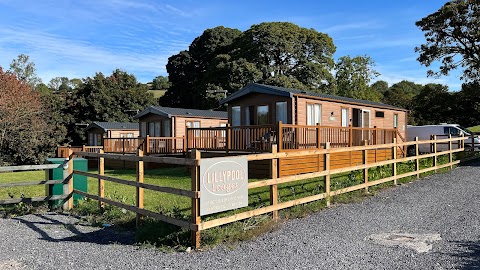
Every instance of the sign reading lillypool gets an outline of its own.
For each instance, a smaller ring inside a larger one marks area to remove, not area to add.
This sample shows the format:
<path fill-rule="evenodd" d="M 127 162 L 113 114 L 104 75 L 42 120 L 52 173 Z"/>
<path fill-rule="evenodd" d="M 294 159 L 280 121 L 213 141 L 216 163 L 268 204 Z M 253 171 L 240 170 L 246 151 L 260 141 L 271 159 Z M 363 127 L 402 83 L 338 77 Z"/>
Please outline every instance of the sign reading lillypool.
<path fill-rule="evenodd" d="M 226 158 L 222 158 L 200 159 L 200 215 L 205 215 L 229 210 L 244 207 L 248 205 L 248 162 L 246 157 L 230 157 Z"/>

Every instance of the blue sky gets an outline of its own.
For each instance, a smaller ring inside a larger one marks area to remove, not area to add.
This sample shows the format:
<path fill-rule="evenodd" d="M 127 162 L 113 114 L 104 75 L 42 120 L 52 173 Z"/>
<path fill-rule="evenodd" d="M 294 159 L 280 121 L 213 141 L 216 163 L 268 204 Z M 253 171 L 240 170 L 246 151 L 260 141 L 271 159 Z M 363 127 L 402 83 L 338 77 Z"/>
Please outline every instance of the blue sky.
<path fill-rule="evenodd" d="M 66 0 L 0 0 L 0 65 L 6 70 L 18 54 L 27 54 L 36 65 L 38 74 L 46 84 L 52 77 L 63 76 L 71 78 L 83 78 L 99 72 L 109 74 L 118 67 L 133 74 L 142 82 L 148 82 L 158 75 L 167 75 L 165 67 L 169 56 L 188 48 L 189 44 L 206 29 L 221 25 L 246 31 L 253 24 L 272 21 L 287 21 L 328 34 L 332 37 L 337 48 L 335 58 L 346 55 L 369 55 L 376 63 L 376 70 L 382 74 L 377 79 L 388 81 L 389 85 L 405 79 L 423 84 L 432 82 L 449 85 L 450 90 L 460 90 L 459 72 L 439 79 L 426 77 L 426 68 L 417 63 L 414 48 L 424 42 L 424 35 L 415 25 L 416 21 L 439 9 L 447 1 L 433 0 L 426 1 L 410 0 L 387 1 L 383 0 L 303 1 L 254 1 L 180 0 L 176 1 L 132 0 L 84 0 L 80 1 Z"/>

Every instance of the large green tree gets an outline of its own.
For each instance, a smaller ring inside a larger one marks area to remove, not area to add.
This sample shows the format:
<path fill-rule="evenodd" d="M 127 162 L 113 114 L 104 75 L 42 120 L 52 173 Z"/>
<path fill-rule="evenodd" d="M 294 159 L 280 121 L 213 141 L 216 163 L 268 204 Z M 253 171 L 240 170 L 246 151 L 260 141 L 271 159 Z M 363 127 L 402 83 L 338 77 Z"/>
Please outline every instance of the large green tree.
<path fill-rule="evenodd" d="M 155 77 L 152 82 L 152 89 L 157 90 L 168 90 L 169 86 L 170 88 L 170 83 L 168 77 L 169 76 L 164 76 L 158 75 L 160 76 Z"/>
<path fill-rule="evenodd" d="M 448 2 L 437 11 L 415 23 L 425 33 L 426 43 L 415 49 L 420 53 L 418 61 L 429 68 L 434 61 L 439 61 L 442 63 L 437 71 L 429 70 L 428 74 L 437 76 L 444 75 L 448 75 L 451 70 L 459 68 L 463 68 L 463 74 L 462 79 L 470 80 L 479 78 L 480 72 L 480 1 L 476 0 L 453 0 Z"/>
<path fill-rule="evenodd" d="M 344 56 L 340 57 L 337 62 L 335 68 L 336 72 L 335 76 L 337 87 L 337 94 L 341 96 L 374 101 L 380 101 L 382 96 L 380 92 L 374 91 L 369 85 L 372 79 L 376 78 L 379 74 L 374 68 L 375 63 L 370 57 L 365 55 L 366 56 L 354 56 L 356 57 Z"/>
<path fill-rule="evenodd" d="M 12 61 L 9 72 L 15 74 L 18 79 L 26 83 L 33 89 L 39 84 L 41 83 L 41 79 L 37 76 L 36 71 L 35 65 L 31 60 L 30 62 L 29 56 L 24 54 L 20 54 L 17 58 Z"/>
<path fill-rule="evenodd" d="M 414 97 L 412 104 L 412 112 L 415 119 L 415 124 L 421 125 L 432 124 L 438 124 L 442 122 L 449 123 L 456 123 L 458 119 L 459 113 L 457 106 L 456 97 L 454 93 L 450 93 L 447 86 L 439 84 L 427 84 L 421 88 L 421 91 Z"/>
<path fill-rule="evenodd" d="M 111 75 L 107 77 L 100 73 L 95 74 L 95 76 L 86 78 L 81 86 L 75 90 L 70 99 L 69 107 L 72 111 L 74 117 L 75 123 L 71 123 L 69 127 L 70 136 L 75 143 L 83 142 L 84 137 L 84 126 L 77 124 L 86 124 L 95 121 L 129 122 L 134 121 L 133 117 L 137 111 L 141 111 L 146 107 L 155 103 L 153 96 L 148 90 L 147 85 L 138 82 L 135 76 L 124 71 L 117 69 Z"/>
<path fill-rule="evenodd" d="M 255 82 L 287 87 L 292 87 L 322 92 L 332 92 L 334 88 L 334 78 L 331 72 L 334 66 L 333 54 L 336 50 L 333 41 L 328 35 L 320 33 L 313 29 L 302 28 L 292 23 L 275 22 L 254 25 L 243 33 L 239 30 L 222 27 L 218 27 L 207 30 L 193 41 L 188 50 L 179 53 L 169 58 L 167 69 L 171 86 L 168 92 L 160 100 L 161 105 L 204 109 L 216 107 L 218 99 L 224 95 L 215 96 L 211 94 L 212 90 L 224 89 L 231 93 L 251 82 Z"/>

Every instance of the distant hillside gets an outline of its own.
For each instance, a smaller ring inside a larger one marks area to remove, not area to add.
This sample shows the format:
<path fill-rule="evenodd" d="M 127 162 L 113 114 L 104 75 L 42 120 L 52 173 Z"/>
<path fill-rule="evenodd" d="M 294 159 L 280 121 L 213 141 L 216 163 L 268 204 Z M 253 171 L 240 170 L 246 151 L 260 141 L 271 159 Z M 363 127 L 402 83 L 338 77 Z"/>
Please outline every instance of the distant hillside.
<path fill-rule="evenodd" d="M 163 96 L 167 90 L 148 90 L 148 92 L 153 94 L 154 96 L 154 98 L 158 98 Z"/>

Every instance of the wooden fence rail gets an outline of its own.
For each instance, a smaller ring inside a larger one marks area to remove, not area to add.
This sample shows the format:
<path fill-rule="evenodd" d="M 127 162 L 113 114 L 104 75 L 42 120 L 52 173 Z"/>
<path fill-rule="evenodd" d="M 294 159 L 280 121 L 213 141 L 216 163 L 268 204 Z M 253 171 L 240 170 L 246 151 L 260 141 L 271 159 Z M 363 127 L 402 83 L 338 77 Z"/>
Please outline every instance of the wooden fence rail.
<path fill-rule="evenodd" d="M 39 170 L 46 170 L 60 168 L 65 169 L 63 179 L 27 181 L 23 182 L 6 183 L 0 184 L 0 188 L 4 188 L 24 186 L 45 185 L 63 184 L 63 195 L 51 195 L 26 198 L 18 198 L 4 199 L 0 200 L 0 205 L 10 204 L 38 202 L 45 202 L 55 200 L 63 200 L 63 209 L 68 210 L 73 207 L 73 181 L 72 177 L 73 167 L 73 159 L 70 158 L 65 160 L 64 164 L 55 164 L 33 165 L 11 166 L 0 167 L 0 173 L 11 172 L 17 172 Z M 73 152 L 70 148 L 65 150 L 69 157 L 73 157 Z"/>
<path fill-rule="evenodd" d="M 435 137 L 430 140 L 403 142 L 383 143 L 375 145 L 366 145 L 347 147 L 331 147 L 330 142 L 326 142 L 323 149 L 303 150 L 291 152 L 278 152 L 276 144 L 272 145 L 270 153 L 261 153 L 246 155 L 247 160 L 251 161 L 268 160 L 272 173 L 269 179 L 255 181 L 248 183 L 248 190 L 264 187 L 270 187 L 270 204 L 253 210 L 246 210 L 242 212 L 216 218 L 216 215 L 210 215 L 207 220 L 202 220 L 199 210 L 199 205 L 202 197 L 199 189 L 201 176 L 199 176 L 201 156 L 199 150 L 192 150 L 190 158 L 155 157 L 143 156 L 142 150 L 137 150 L 137 156 L 106 154 L 101 149 L 98 153 L 81 151 L 73 153 L 77 155 L 98 158 L 98 173 L 86 172 L 74 170 L 69 160 L 69 172 L 64 180 L 64 199 L 70 202 L 73 193 L 98 201 L 99 207 L 103 207 L 105 203 L 135 212 L 139 223 L 144 215 L 188 229 L 192 232 L 192 245 L 196 248 L 200 247 L 201 231 L 259 215 L 272 213 L 274 219 L 278 220 L 278 211 L 284 209 L 298 205 L 325 199 L 328 206 L 331 197 L 350 192 L 363 189 L 368 191 L 369 187 L 389 182 L 396 184 L 398 179 L 413 176 L 443 168 L 451 168 L 455 165 L 460 163 L 460 160 L 453 160 L 453 154 L 463 152 L 465 137 L 454 138 L 441 139 Z M 186 190 L 143 183 L 144 162 L 152 162 L 181 165 L 191 167 L 191 190 Z M 143 202 L 145 189 L 191 198 L 191 220 L 184 220 L 175 218 L 152 211 L 144 209 Z M 278 185 L 319 177 L 324 177 L 324 190 L 317 194 L 285 201 L 278 201 Z M 281 165 L 281 158 L 298 158 L 315 156 L 322 162 L 318 162 L 318 171 L 282 177 L 278 175 Z M 130 181 L 104 175 L 104 159 L 130 160 L 137 163 L 137 181 Z M 104 198 L 104 180 L 136 188 L 135 205 L 130 205 Z M 332 191 L 331 176 L 353 171 L 362 171 L 363 178 L 360 184 L 345 187 Z M 90 194 L 73 188 L 71 180 L 75 174 L 98 179 L 99 183 L 98 194 Z M 335 160 L 335 154 L 342 153 L 351 153 L 359 150 L 362 154 L 362 163 L 342 168 L 335 168 L 333 164 Z M 391 159 L 371 163 L 368 152 L 379 148 L 391 148 Z M 368 175 L 369 169 L 390 164 L 392 172 L 389 176 L 374 180 Z M 415 146 L 417 156 L 399 157 L 396 152 L 399 147 Z M 400 174 L 397 169 L 398 163 L 413 161 L 416 168 L 412 171 Z M 432 153 L 419 155 L 417 147 L 422 144 L 432 145 Z M 427 158 L 433 158 L 431 166 L 427 168 L 420 168 L 419 161 Z M 440 154 L 448 156 L 448 161 L 444 164 L 438 164 L 437 158 Z M 444 144 L 448 144 L 448 151 L 437 151 L 437 144 Z M 36 184 L 49 184 L 58 182 L 48 182 L 37 181 Z M 16 170 L 11 167 L 3 170 Z M 69 203 L 65 209 L 69 209 Z M 19 185 L 24 183 L 15 183 Z"/>

